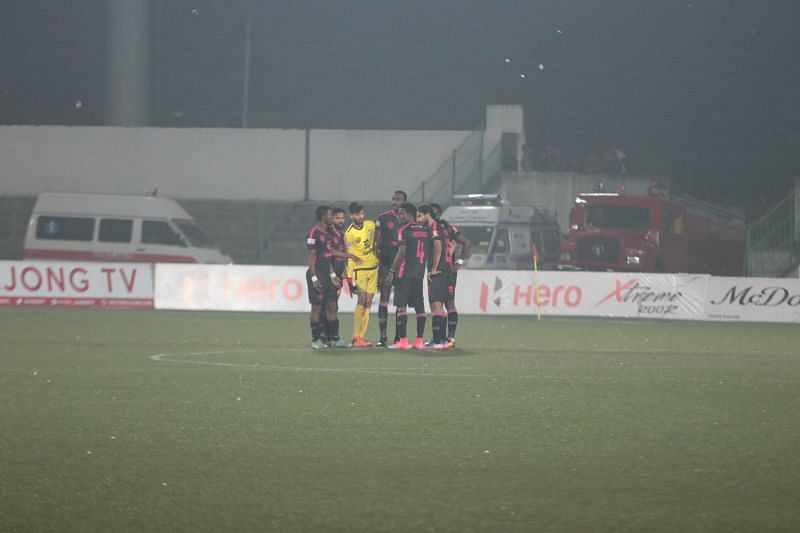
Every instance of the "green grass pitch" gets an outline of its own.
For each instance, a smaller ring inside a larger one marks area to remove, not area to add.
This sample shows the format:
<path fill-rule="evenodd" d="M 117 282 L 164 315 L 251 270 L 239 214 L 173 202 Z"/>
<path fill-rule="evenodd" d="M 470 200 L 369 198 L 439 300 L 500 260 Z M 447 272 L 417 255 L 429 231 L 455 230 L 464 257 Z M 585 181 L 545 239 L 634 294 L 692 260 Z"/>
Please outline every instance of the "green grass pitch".
<path fill-rule="evenodd" d="M 795 325 L 731 324 L 522 317 L 461 317 L 457 349 L 445 352 L 397 352 L 380 349 L 311 351 L 306 315 L 35 309 L 0 309 L 0 531 L 517 531 L 578 532 L 800 531 L 800 329 Z M 351 316 L 343 317 L 342 332 L 350 333 Z M 373 316 L 369 330 L 374 340 L 377 319 Z"/>

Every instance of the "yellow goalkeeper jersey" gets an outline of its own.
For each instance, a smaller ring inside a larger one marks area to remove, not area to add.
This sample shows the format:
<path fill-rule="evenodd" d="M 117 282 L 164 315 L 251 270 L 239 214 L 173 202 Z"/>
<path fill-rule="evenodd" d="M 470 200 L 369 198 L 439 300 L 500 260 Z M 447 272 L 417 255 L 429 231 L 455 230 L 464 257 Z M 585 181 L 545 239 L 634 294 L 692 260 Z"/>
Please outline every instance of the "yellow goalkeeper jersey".
<path fill-rule="evenodd" d="M 355 269 L 366 269 L 375 268 L 379 262 L 374 247 L 374 237 L 376 227 L 374 221 L 365 220 L 360 230 L 352 224 L 347 228 L 344 235 L 346 248 L 348 252 L 360 258 L 363 262 L 360 264 L 355 264 L 353 260 L 348 260 L 347 272 L 350 277 Z"/>

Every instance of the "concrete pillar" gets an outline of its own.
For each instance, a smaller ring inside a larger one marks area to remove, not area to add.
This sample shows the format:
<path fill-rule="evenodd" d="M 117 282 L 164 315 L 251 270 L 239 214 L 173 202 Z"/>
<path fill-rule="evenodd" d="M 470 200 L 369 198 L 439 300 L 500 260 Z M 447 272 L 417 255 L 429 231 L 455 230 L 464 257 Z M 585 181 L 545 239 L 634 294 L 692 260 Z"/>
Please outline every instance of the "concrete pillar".
<path fill-rule="evenodd" d="M 794 194 L 794 239 L 795 243 L 800 242 L 800 177 L 796 177 L 794 181 L 794 186 L 793 190 Z"/>
<path fill-rule="evenodd" d="M 106 124 L 114 126 L 147 126 L 149 122 L 150 88 L 150 0 L 108 0 L 106 75 Z"/>

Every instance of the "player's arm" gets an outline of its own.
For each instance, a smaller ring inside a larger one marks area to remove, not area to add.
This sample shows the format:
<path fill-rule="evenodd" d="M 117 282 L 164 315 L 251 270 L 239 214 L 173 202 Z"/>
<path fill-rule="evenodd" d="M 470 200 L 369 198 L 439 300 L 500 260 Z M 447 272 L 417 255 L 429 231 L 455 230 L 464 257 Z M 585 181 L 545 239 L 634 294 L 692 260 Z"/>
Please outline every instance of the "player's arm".
<path fill-rule="evenodd" d="M 399 268 L 403 258 L 405 257 L 406 249 L 406 243 L 401 241 L 399 245 L 393 261 L 393 263 L 386 276 L 386 286 L 391 287 L 392 282 L 394 278 L 396 272 Z"/>
<path fill-rule="evenodd" d="M 453 267 L 455 271 L 463 264 L 465 259 L 469 257 L 471 249 L 471 243 L 469 239 L 460 232 L 458 232 L 455 237 L 457 243 L 461 245 L 461 250 L 458 259 L 454 263 Z"/>
<path fill-rule="evenodd" d="M 431 263 L 431 268 L 429 272 L 429 277 L 435 276 L 441 273 L 439 269 L 439 265 L 442 255 L 442 248 L 443 250 L 442 241 L 440 238 L 436 238 L 433 243 L 433 259 Z"/>
<path fill-rule="evenodd" d="M 350 290 L 350 294 L 351 296 L 357 292 L 357 289 L 353 281 L 355 265 L 355 262 L 349 259 L 346 263 L 346 270 L 345 274 L 347 283 Z M 354 248 L 353 238 L 351 237 L 349 232 L 345 232 L 345 246 L 349 253 L 349 251 Z"/>
<path fill-rule="evenodd" d="M 336 288 L 341 287 L 341 281 L 336 274 L 334 266 L 334 261 L 330 259 L 329 264 L 329 274 L 331 281 Z M 331 250 L 333 255 L 334 250 Z"/>
<path fill-rule="evenodd" d="M 376 222 L 373 222 L 372 225 L 373 237 L 371 245 L 368 251 L 369 255 L 373 255 L 379 260 L 380 258 L 378 240 L 377 242 L 378 234 L 378 226 Z"/>
<path fill-rule="evenodd" d="M 308 266 L 311 277 L 312 284 L 317 290 L 321 286 L 320 282 L 316 273 L 316 252 L 312 249 L 308 249 Z"/>
<path fill-rule="evenodd" d="M 345 240 L 345 248 L 349 253 L 353 248 L 353 242 L 351 236 L 350 238 L 350 233 L 345 233 L 344 242 Z M 353 273 L 354 267 L 354 261 L 349 259 L 346 262 L 346 277 L 351 278 Z"/>
<path fill-rule="evenodd" d="M 382 235 L 383 233 L 381 227 L 380 219 L 375 221 L 374 244 L 375 249 L 381 246 L 382 240 Z"/>
<path fill-rule="evenodd" d="M 342 252 L 338 250 L 332 250 L 331 252 L 333 256 L 343 259 L 348 259 L 353 261 L 357 264 L 363 263 L 363 260 L 355 255 L 348 252 Z"/>

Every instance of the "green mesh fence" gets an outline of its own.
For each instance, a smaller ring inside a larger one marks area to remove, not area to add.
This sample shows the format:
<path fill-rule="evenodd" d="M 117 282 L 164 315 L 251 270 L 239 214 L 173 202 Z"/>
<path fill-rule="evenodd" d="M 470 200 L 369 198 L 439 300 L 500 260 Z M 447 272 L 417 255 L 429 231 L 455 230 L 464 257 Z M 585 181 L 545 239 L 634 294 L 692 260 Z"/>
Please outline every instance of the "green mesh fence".
<path fill-rule="evenodd" d="M 500 155 L 499 144 L 488 154 L 484 154 L 484 130 L 480 127 L 469 134 L 462 142 L 418 188 L 409 195 L 409 200 L 415 203 L 422 203 L 435 202 L 442 204 L 448 204 L 454 194 L 480 192 L 488 178 L 492 177 L 500 168 Z"/>
<path fill-rule="evenodd" d="M 796 224 L 795 201 L 795 194 L 793 190 L 789 195 L 780 202 L 761 218 L 750 225 L 748 237 L 747 272 L 749 276 L 758 277 L 780 277 L 784 276 L 797 267 L 800 257 L 800 247 L 798 247 L 798 234 Z"/>

